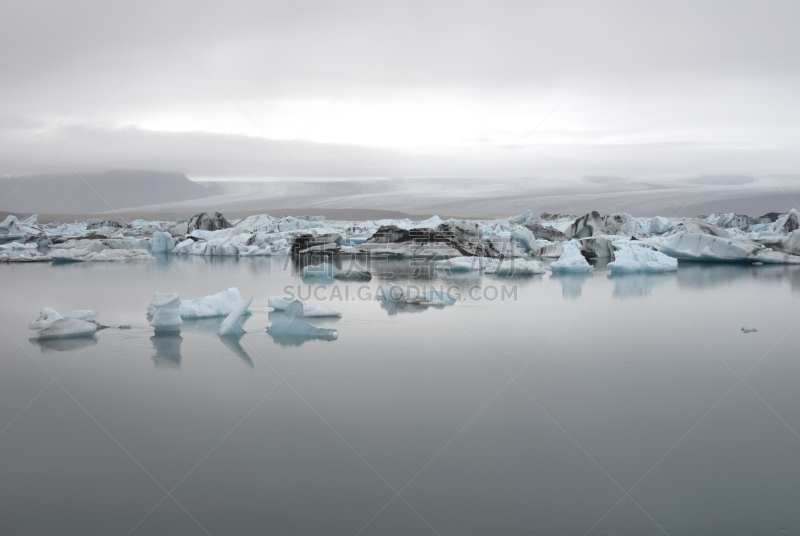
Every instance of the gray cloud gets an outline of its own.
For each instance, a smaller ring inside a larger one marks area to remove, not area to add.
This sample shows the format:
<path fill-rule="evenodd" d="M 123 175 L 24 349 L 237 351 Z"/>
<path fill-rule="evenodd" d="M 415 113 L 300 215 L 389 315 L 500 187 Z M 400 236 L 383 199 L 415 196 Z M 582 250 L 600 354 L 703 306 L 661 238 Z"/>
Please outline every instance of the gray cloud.
<path fill-rule="evenodd" d="M 797 92 L 800 87 L 800 37 L 795 28 L 800 12 L 797 2 L 522 2 L 461 2 L 437 0 L 409 27 L 429 2 L 272 2 L 208 0 L 193 12 L 200 1 L 161 2 L 140 0 L 119 2 L 34 0 L 7 5 L 0 23 L 0 95 L 15 111 L 0 106 L 0 173 L 26 174 L 49 152 L 28 126 L 54 148 L 93 113 L 58 152 L 70 165 L 87 171 L 131 167 L 182 171 L 194 177 L 255 177 L 278 152 L 262 131 L 283 147 L 315 121 L 288 153 L 307 173 L 320 176 L 486 176 L 521 140 L 526 142 L 491 175 L 575 179 L 585 176 L 674 177 L 739 173 L 758 175 L 797 172 Z M 304 176 L 282 156 L 266 176 Z M 40 169 L 52 172 L 66 166 L 53 156 Z M 169 43 L 158 27 L 170 34 L 191 13 Z M 404 107 L 421 110 L 409 124 Z M 434 113 L 445 105 L 453 108 L 445 116 Z"/>

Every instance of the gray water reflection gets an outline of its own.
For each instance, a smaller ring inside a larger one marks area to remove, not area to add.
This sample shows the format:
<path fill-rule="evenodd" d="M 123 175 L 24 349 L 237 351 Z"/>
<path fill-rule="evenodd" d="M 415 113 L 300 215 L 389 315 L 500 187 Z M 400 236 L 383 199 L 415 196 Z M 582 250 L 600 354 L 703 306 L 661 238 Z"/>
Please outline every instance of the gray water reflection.
<path fill-rule="evenodd" d="M 30 338 L 29 341 L 33 344 L 39 346 L 41 353 L 46 354 L 48 353 L 80 350 L 97 344 L 97 338 L 93 336 L 91 337 L 76 337 L 49 339 Z"/>
<path fill-rule="evenodd" d="M 178 333 L 170 332 L 172 333 L 161 333 L 151 336 L 150 340 L 156 353 L 152 357 L 155 367 L 160 368 L 179 369 L 181 362 L 181 346 L 183 342 L 183 337 Z"/>
<path fill-rule="evenodd" d="M 661 285 L 676 279 L 676 273 L 639 274 L 634 273 L 630 274 L 611 274 L 607 277 L 614 282 L 613 297 L 623 299 L 646 296 L 650 294 L 655 286 Z"/>
<path fill-rule="evenodd" d="M 243 336 L 220 336 L 219 338 L 225 347 L 247 364 L 252 368 L 255 366 L 253 361 L 247 351 L 241 346 L 241 340 Z"/>
<path fill-rule="evenodd" d="M 570 299 L 577 299 L 581 297 L 583 285 L 594 276 L 590 273 L 571 274 L 567 273 L 551 273 L 550 278 L 558 281 L 562 287 L 562 297 Z"/>

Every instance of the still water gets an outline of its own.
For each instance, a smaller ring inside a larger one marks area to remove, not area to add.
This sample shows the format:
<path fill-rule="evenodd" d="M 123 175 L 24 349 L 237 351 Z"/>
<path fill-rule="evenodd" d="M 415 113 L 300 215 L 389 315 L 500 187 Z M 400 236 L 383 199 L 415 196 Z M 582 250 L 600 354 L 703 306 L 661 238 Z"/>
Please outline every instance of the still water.
<path fill-rule="evenodd" d="M 267 298 L 304 283 L 279 259 L 173 258 L 141 263 L 1 266 L 0 349 L 0 534 L 240 535 L 261 534 L 389 535 L 584 534 L 796 534 L 800 529 L 800 314 L 800 267 L 681 264 L 677 274 L 612 277 L 600 265 L 591 276 L 500 278 L 490 276 L 430 279 L 392 262 L 372 270 L 394 273 L 395 283 L 480 285 L 480 290 L 451 308 L 393 309 L 371 299 L 386 275 L 365 283 L 330 283 L 318 296 L 337 300 L 317 304 L 340 308 L 344 317 L 313 322 L 339 331 L 338 341 L 276 341 L 264 331 L 271 321 Z M 219 320 L 186 323 L 180 336 L 155 337 L 144 316 L 153 292 L 177 292 L 186 300 L 235 286 L 256 300 L 240 341 L 216 337 Z M 99 312 L 98 322 L 111 326 L 92 339 L 36 344 L 27 326 L 45 305 L 60 311 L 88 308 Z M 504 286 L 512 296 L 501 299 L 487 288 Z"/>

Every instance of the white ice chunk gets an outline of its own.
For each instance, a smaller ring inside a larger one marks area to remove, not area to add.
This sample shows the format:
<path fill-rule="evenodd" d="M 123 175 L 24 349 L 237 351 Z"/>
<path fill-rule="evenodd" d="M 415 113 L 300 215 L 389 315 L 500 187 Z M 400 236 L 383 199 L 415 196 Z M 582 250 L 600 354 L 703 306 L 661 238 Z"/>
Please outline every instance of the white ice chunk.
<path fill-rule="evenodd" d="M 178 293 L 155 293 L 150 305 L 156 309 L 149 324 L 154 327 L 156 332 L 173 331 L 180 331 L 180 327 L 183 323 L 179 310 L 181 302 Z"/>
<path fill-rule="evenodd" d="M 225 316 L 229 315 L 241 305 L 244 301 L 238 288 L 232 287 L 228 289 L 212 295 L 202 297 L 192 300 L 183 300 L 180 304 L 180 316 L 185 319 L 192 319 Z"/>
<path fill-rule="evenodd" d="M 151 249 L 152 253 L 170 253 L 175 247 L 175 242 L 173 236 L 169 233 L 161 231 L 158 231 L 154 233 L 153 232 Z"/>
<path fill-rule="evenodd" d="M 470 256 L 468 257 L 457 257 L 438 261 L 435 265 L 436 269 L 447 270 L 454 272 L 463 272 L 476 271 L 489 266 L 492 266 L 498 262 L 494 259 L 483 257 L 478 257 Z"/>
<path fill-rule="evenodd" d="M 218 332 L 218 336 L 232 336 L 241 335 L 245 332 L 240 323 L 241 318 L 246 315 L 247 311 L 253 300 L 252 295 L 248 300 L 244 301 L 229 314 L 222 323 Z"/>
<path fill-rule="evenodd" d="M 615 251 L 614 255 L 615 260 L 608 264 L 612 274 L 646 272 L 663 272 L 674 271 L 678 269 L 678 260 L 648 248 L 638 241 L 615 241 L 613 244 Z"/>
<path fill-rule="evenodd" d="M 314 306 L 305 301 L 301 301 L 303 308 L 303 317 L 339 317 L 343 314 L 338 310 L 332 307 L 324 307 Z M 291 298 L 276 296 L 268 297 L 268 305 L 277 311 L 281 311 L 286 310 L 289 305 L 294 301 L 299 301 Z"/>
<path fill-rule="evenodd" d="M 29 325 L 29 329 L 40 329 L 48 325 L 57 320 L 64 318 L 71 318 L 91 322 L 98 314 L 97 312 L 90 310 L 72 310 L 61 314 L 51 308 L 46 307 L 41 310 L 38 319 Z"/>
<path fill-rule="evenodd" d="M 667 218 L 659 216 L 655 216 L 650 220 L 649 229 L 649 234 L 662 234 L 670 230 L 672 226 L 671 222 Z"/>
<path fill-rule="evenodd" d="M 494 265 L 485 270 L 485 274 L 492 274 L 508 276 L 509 275 L 525 275 L 542 274 L 544 271 L 540 263 L 532 260 L 528 261 L 521 259 L 508 259 Z"/>
<path fill-rule="evenodd" d="M 589 272 L 594 269 L 586 260 L 581 253 L 580 243 L 575 240 L 570 240 L 562 243 L 562 253 L 558 260 L 551 263 L 549 266 L 554 273 L 578 273 Z"/>
<path fill-rule="evenodd" d="M 97 324 L 73 318 L 62 318 L 54 321 L 46 326 L 37 333 L 37 338 L 42 339 L 67 338 L 70 337 L 87 337 L 91 336 L 97 331 L 99 326 Z"/>

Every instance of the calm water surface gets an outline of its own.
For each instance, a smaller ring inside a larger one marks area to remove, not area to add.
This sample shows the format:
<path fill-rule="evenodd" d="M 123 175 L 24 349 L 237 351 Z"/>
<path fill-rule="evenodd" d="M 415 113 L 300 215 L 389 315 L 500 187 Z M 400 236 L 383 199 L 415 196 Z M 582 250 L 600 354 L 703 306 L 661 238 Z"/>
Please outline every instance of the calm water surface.
<path fill-rule="evenodd" d="M 339 330 L 338 341 L 274 341 L 264 330 L 271 320 L 266 298 L 302 282 L 277 259 L 176 258 L 149 263 L 0 266 L 0 349 L 0 534 L 240 535 L 261 534 L 389 535 L 584 534 L 797 534 L 800 530 L 800 314 L 800 268 L 681 264 L 675 275 L 610 277 L 602 266 L 589 277 L 455 278 L 461 284 L 516 286 L 516 299 L 464 301 L 446 309 L 392 310 L 373 300 L 354 300 L 359 283 L 336 283 L 342 296 L 349 285 L 351 301 L 327 303 L 344 311 L 344 318 L 314 323 Z M 215 334 L 219 321 L 187 322 L 180 336 L 155 337 L 143 314 L 153 292 L 178 292 L 183 299 L 209 294 L 234 286 L 256 298 L 241 341 L 220 340 Z M 108 326 L 131 325 L 130 330 L 105 329 L 93 339 L 37 345 L 26 327 L 46 305 L 61 311 L 91 307 Z M 415 278 L 400 264 L 385 263 L 402 284 L 443 283 Z M 379 277 L 363 287 L 373 291 L 384 281 Z"/>

